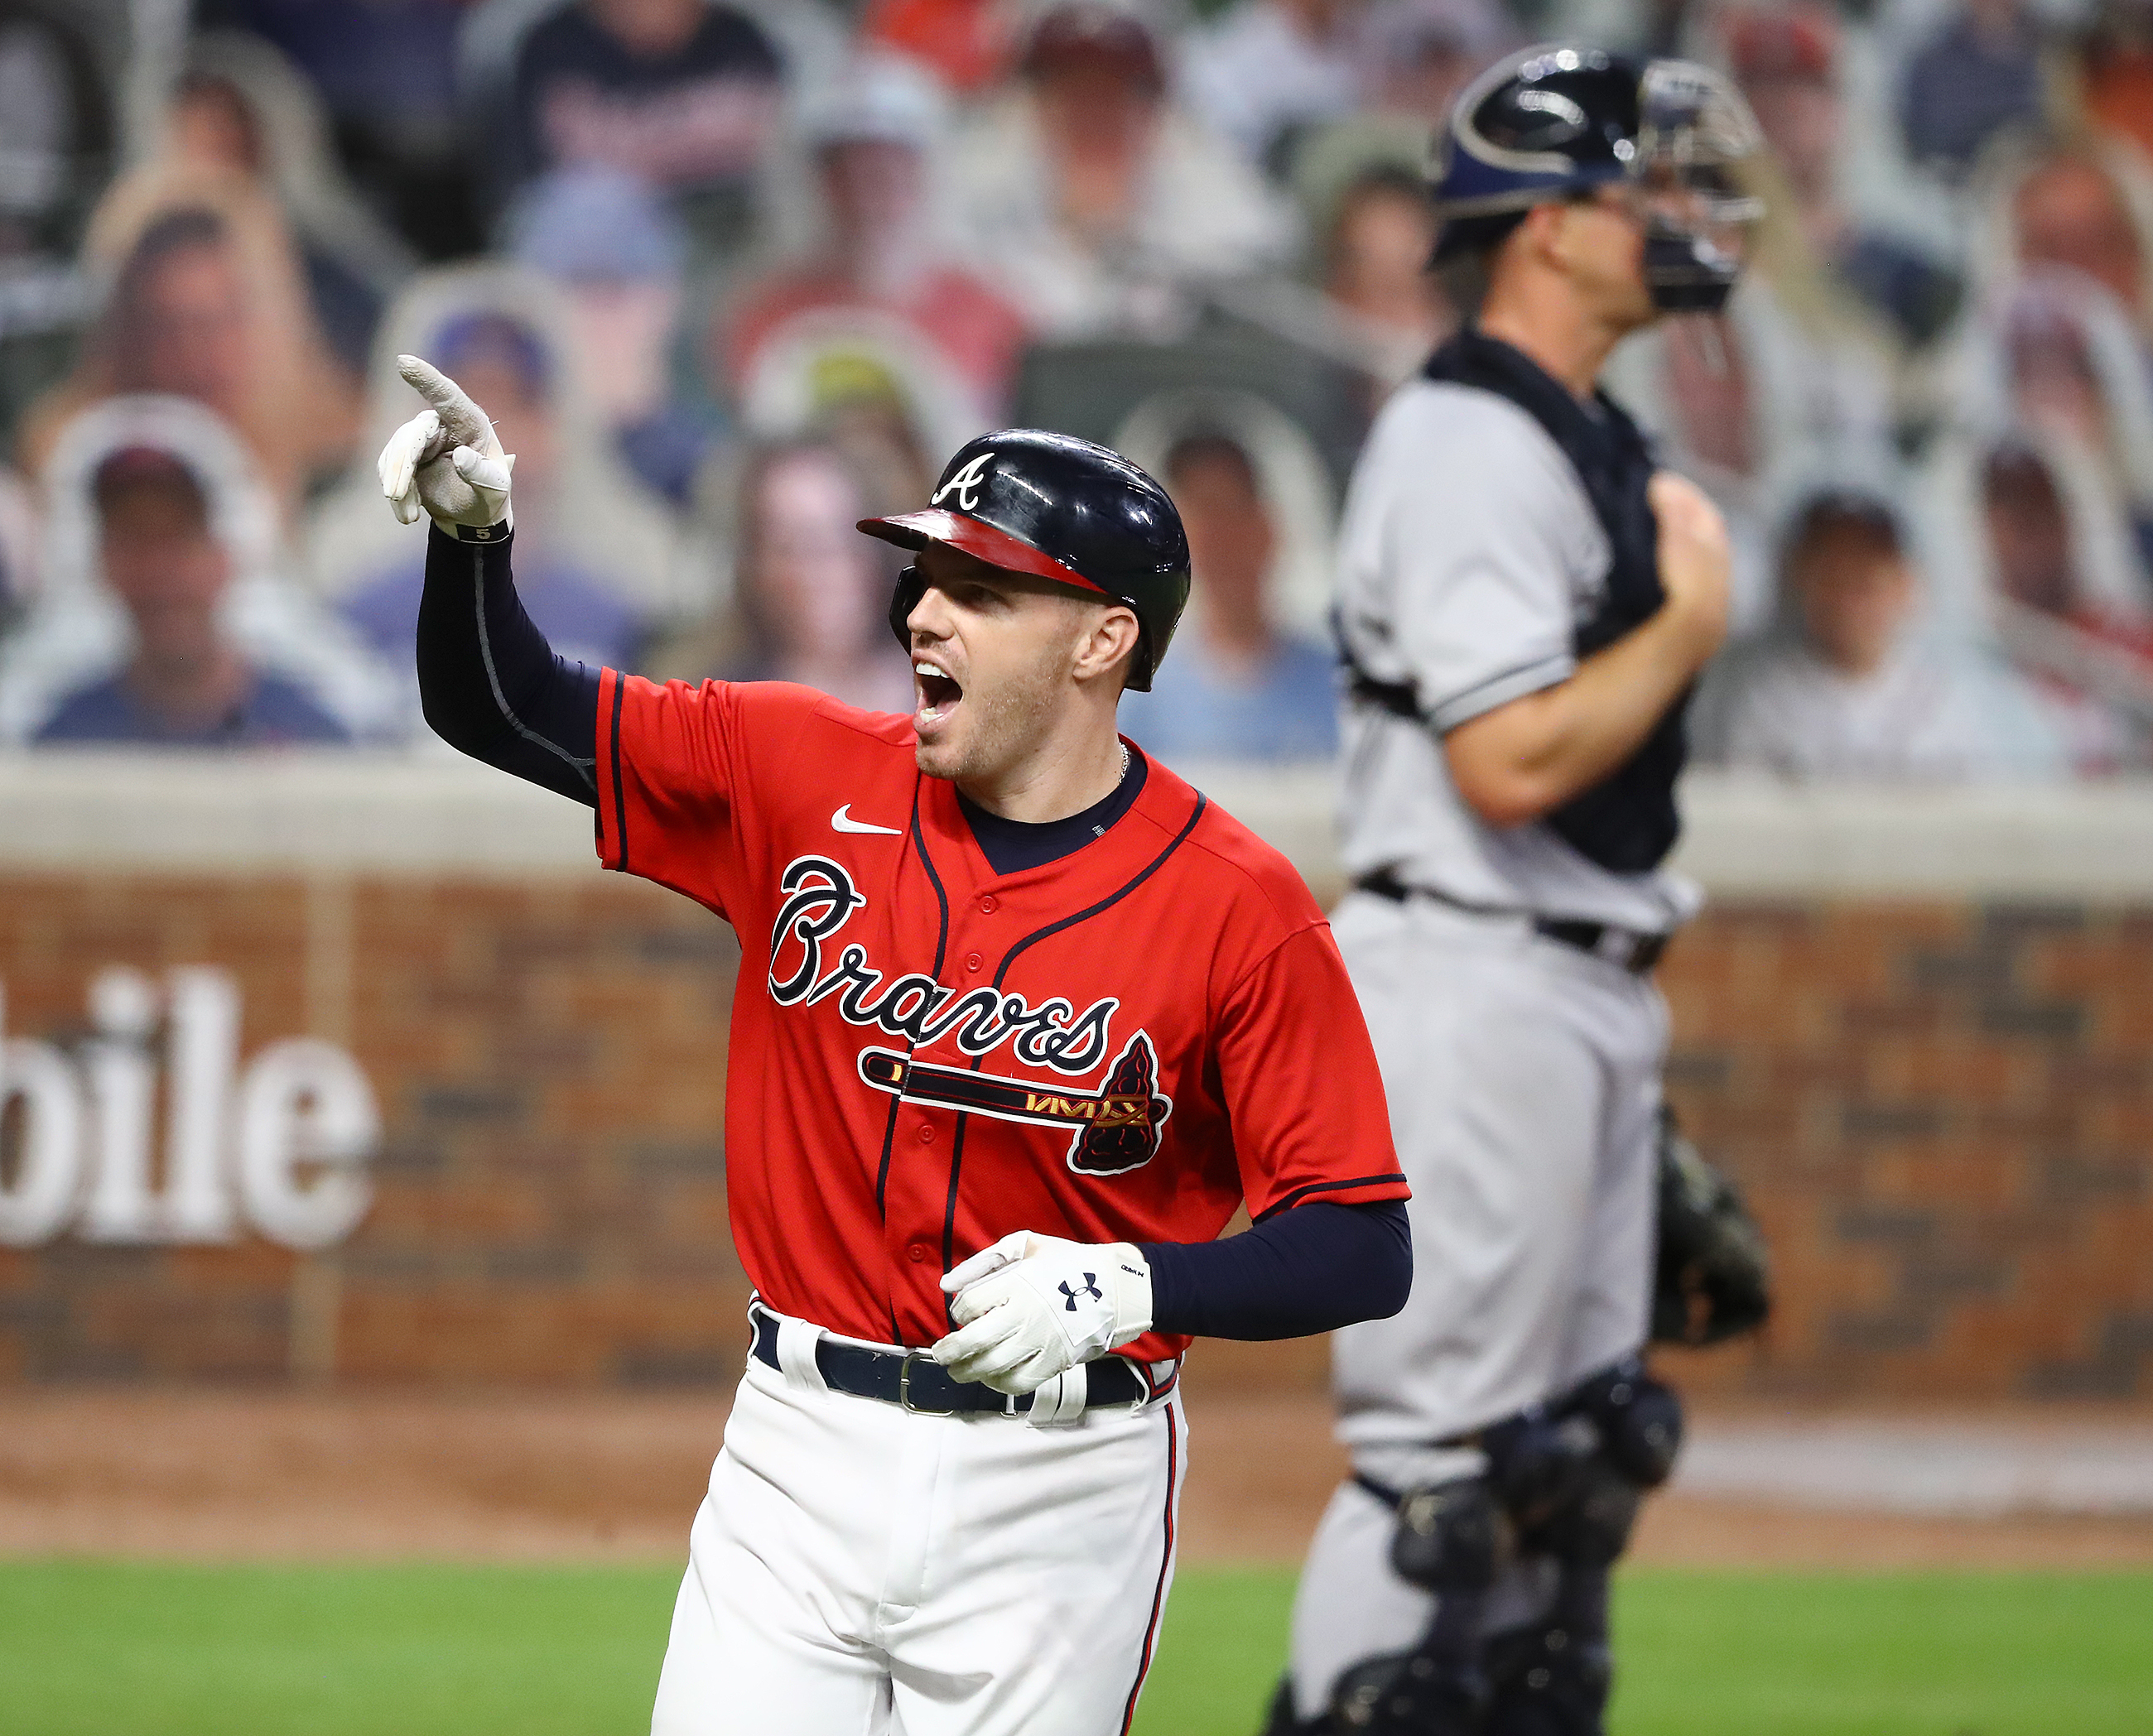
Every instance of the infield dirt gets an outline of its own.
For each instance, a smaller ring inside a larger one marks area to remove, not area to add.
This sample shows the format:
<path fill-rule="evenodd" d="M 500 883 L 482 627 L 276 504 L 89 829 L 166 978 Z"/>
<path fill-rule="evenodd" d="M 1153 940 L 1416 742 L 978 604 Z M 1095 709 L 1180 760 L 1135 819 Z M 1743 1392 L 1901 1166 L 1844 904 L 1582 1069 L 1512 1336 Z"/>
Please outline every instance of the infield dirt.
<path fill-rule="evenodd" d="M 621 1560 L 679 1557 L 724 1424 L 725 1402 L 714 1397 L 375 1392 L 327 1393 L 18 1388 L 0 1395 L 0 1553 L 206 1559 Z M 1647 1504 L 1636 1557 L 1658 1563 L 1748 1567 L 2081 1567 L 2153 1565 L 2153 1515 L 1928 1517 L 1700 1497 L 1675 1490 Z M 1341 1470 L 1320 1394 L 1198 1393 L 1192 1401 L 1191 1471 L 1183 1507 L 1185 1560 L 1296 1561 Z"/>

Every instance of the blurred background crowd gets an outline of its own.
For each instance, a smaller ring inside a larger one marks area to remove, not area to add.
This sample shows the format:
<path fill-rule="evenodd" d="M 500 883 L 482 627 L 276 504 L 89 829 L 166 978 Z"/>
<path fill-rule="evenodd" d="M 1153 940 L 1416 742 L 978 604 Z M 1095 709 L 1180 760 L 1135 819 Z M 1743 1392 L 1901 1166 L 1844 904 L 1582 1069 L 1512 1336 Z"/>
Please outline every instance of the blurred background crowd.
<path fill-rule="evenodd" d="M 562 651 L 659 676 L 792 678 L 873 708 L 910 709 L 908 667 L 884 622 L 893 551 L 853 531 L 859 516 L 922 505 L 945 454 L 986 426 L 1021 422 L 1105 440 L 1154 470 L 1183 510 L 1194 557 L 1193 610 L 1153 691 L 1125 704 L 1127 732 L 1170 759 L 1322 760 L 1335 750 L 1335 680 L 1324 626 L 1332 527 L 1368 418 L 1459 317 L 1428 272 L 1429 142 L 1458 89 L 1509 48 L 1560 34 L 1723 66 L 1749 96 L 1770 145 L 1752 268 L 1723 319 L 1672 321 L 1618 351 L 1609 383 L 1728 514 L 1738 546 L 1736 632 L 1692 713 L 1699 758 L 1801 778 L 2065 779 L 2145 769 L 2153 759 L 2153 0 L 0 0 L 0 744 L 428 743 L 410 672 L 424 543 L 381 503 L 373 461 L 389 429 L 417 409 L 393 358 L 422 353 L 467 386 L 518 456 L 517 576 L 529 610 Z"/>

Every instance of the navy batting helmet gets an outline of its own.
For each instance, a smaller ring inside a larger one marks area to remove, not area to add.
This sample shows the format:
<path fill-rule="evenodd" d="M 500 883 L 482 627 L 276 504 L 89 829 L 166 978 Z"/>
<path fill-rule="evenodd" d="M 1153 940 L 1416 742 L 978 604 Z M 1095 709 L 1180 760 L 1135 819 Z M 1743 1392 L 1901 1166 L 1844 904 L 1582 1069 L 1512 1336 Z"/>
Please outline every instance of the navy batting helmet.
<path fill-rule="evenodd" d="M 1439 140 L 1434 209 L 1443 226 L 1435 255 L 1437 263 L 1498 240 L 1509 226 L 1499 221 L 1543 202 L 1574 197 L 1606 185 L 1626 187 L 1647 230 L 1644 272 L 1656 304 L 1664 311 L 1713 311 L 1723 306 L 1742 267 L 1745 227 L 1762 215 L 1762 202 L 1742 191 L 1730 171 L 1761 147 L 1761 135 L 1745 100 L 1727 79 L 1707 68 L 1680 59 L 1639 62 L 1600 48 L 1550 43 L 1527 49 L 1489 68 L 1460 93 Z"/>
<path fill-rule="evenodd" d="M 1179 514 L 1163 488 L 1140 468 L 1108 449 L 1071 436 L 1035 429 L 1005 429 L 980 436 L 960 449 L 945 467 L 925 510 L 859 520 L 860 530 L 910 550 L 944 542 L 993 566 L 1074 586 L 1123 603 L 1137 616 L 1141 634 L 1126 685 L 1148 691 L 1188 597 L 1190 558 Z M 911 646 L 906 620 L 926 588 L 916 568 L 907 567 L 898 583 L 888 618 L 901 643 Z"/>

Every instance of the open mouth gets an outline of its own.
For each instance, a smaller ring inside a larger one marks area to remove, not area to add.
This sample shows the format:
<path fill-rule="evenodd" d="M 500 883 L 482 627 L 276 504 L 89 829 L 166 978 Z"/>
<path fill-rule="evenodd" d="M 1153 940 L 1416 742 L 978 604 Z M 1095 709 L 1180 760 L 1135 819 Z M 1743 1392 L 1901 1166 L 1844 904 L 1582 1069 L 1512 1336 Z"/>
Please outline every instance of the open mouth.
<path fill-rule="evenodd" d="M 962 698 L 962 688 L 959 683 L 931 664 L 916 661 L 914 667 L 915 682 L 919 698 L 918 716 L 921 721 L 932 723 L 948 715 Z"/>

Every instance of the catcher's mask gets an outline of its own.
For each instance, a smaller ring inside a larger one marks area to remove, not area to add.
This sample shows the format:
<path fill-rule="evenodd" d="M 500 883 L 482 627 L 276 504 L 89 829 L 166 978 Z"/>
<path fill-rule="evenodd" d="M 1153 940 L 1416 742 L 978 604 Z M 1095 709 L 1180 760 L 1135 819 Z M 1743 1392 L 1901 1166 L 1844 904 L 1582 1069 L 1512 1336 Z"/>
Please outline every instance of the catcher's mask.
<path fill-rule="evenodd" d="M 1521 212 L 1539 203 L 1588 195 L 1601 186 L 1617 187 L 1646 233 L 1643 273 L 1655 306 L 1663 312 L 1714 312 L 1723 307 L 1744 262 L 1750 227 L 1763 216 L 1763 201 L 1742 188 L 1739 165 L 1761 149 L 1761 134 L 1746 101 L 1724 76 L 1695 63 L 1672 58 L 1639 62 L 1602 50 L 1555 43 L 1528 49 L 1489 68 L 1460 94 L 1440 137 L 1433 208 L 1442 224 L 1436 262 L 1479 244 L 1488 226 L 1471 221 Z"/>

